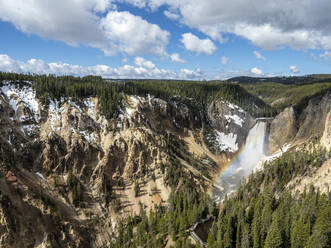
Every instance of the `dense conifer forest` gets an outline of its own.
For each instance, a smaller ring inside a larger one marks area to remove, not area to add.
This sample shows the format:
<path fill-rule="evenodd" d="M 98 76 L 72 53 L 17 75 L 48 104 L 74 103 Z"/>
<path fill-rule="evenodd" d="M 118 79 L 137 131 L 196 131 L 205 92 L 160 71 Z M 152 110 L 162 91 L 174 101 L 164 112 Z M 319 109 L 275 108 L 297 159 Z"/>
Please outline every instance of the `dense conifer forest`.
<path fill-rule="evenodd" d="M 170 237 L 175 241 L 174 247 L 194 247 L 190 242 L 188 229 L 197 221 L 207 217 L 211 218 L 213 222 L 207 241 L 207 247 L 228 248 L 246 247 L 263 248 L 284 248 L 288 247 L 303 248 L 329 248 L 331 243 L 331 193 L 321 193 L 312 186 L 299 193 L 293 194 L 286 186 L 290 180 L 298 176 L 310 174 L 310 168 L 318 168 L 331 154 L 327 154 L 325 150 L 312 146 L 308 149 L 303 151 L 289 151 L 279 158 L 265 165 L 263 170 L 250 176 L 241 186 L 234 196 L 226 198 L 218 209 L 213 201 L 204 194 L 195 190 L 193 185 L 186 181 L 180 191 L 173 193 L 169 201 L 168 209 L 159 207 L 147 217 L 147 215 L 142 208 L 139 217 L 132 217 L 125 223 L 120 226 L 119 238 L 113 247 L 137 247 L 141 246 L 150 247 L 162 247 Z"/>
<path fill-rule="evenodd" d="M 33 86 L 36 90 L 37 96 L 44 104 L 48 104 L 49 99 L 55 99 L 59 100 L 69 98 L 69 97 L 78 102 L 83 97 L 97 96 L 100 98 L 101 108 L 105 116 L 110 119 L 118 116 L 123 94 L 143 96 L 145 97 L 149 94 L 162 99 L 167 100 L 174 98 L 199 112 L 207 107 L 210 102 L 216 99 L 227 100 L 240 106 L 255 117 L 270 117 L 274 116 L 280 112 L 286 107 L 292 105 L 300 112 L 311 98 L 317 95 L 321 95 L 327 92 L 331 92 L 331 82 L 309 81 L 304 84 L 269 82 L 256 83 L 252 82 L 241 84 L 223 81 L 209 81 L 199 82 L 193 81 L 133 80 L 126 80 L 123 82 L 108 82 L 97 76 L 76 77 L 72 76 L 37 75 L 10 73 L 0 72 L 0 81 L 7 80 L 15 82 L 19 85 L 23 85 L 27 81 L 33 82 Z M 277 99 L 283 99 L 282 101 L 274 102 Z"/>
<path fill-rule="evenodd" d="M 196 111 L 200 112 L 205 109 L 210 102 L 215 99 L 227 100 L 237 104 L 256 117 L 263 116 L 271 116 L 275 114 L 273 109 L 258 98 L 250 94 L 243 88 L 237 84 L 227 83 L 193 82 L 195 81 L 169 81 L 155 80 L 123 82 L 110 82 L 104 81 L 101 77 L 93 76 L 80 77 L 66 76 L 42 75 L 30 75 L 10 73 L 0 73 L 0 81 L 7 80 L 15 82 L 19 85 L 23 85 L 27 81 L 33 82 L 33 86 L 36 90 L 37 96 L 44 104 L 48 104 L 49 99 L 64 99 L 70 97 L 77 102 L 84 97 L 97 96 L 100 98 L 101 108 L 106 117 L 110 119 L 118 116 L 123 94 L 143 96 L 145 97 L 149 94 L 161 99 L 168 100 L 174 98 L 178 101 L 184 103 Z"/>

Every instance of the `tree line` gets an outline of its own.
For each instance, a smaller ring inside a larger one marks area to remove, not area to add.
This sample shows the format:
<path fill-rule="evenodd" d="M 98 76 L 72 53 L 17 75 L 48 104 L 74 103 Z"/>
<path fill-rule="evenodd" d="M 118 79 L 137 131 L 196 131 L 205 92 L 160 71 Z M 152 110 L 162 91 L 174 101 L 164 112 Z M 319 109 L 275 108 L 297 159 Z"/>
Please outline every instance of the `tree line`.
<path fill-rule="evenodd" d="M 256 96 L 252 95 L 242 87 L 237 84 L 221 82 L 181 81 L 170 81 L 156 80 L 136 81 L 136 80 L 121 82 L 108 82 L 97 76 L 74 77 L 70 76 L 42 75 L 9 73 L 0 72 L 0 82 L 6 80 L 21 86 L 27 82 L 32 82 L 32 86 L 36 91 L 37 96 L 43 104 L 48 104 L 50 99 L 59 99 L 71 98 L 75 101 L 78 101 L 85 97 L 98 96 L 100 100 L 100 106 L 103 113 L 108 119 L 115 118 L 118 116 L 124 94 L 131 95 L 145 96 L 150 95 L 167 101 L 173 99 L 187 105 L 194 111 L 203 112 L 211 102 L 218 99 L 228 101 L 238 105 L 256 117 L 263 116 L 270 116 L 274 115 L 273 109 Z"/>

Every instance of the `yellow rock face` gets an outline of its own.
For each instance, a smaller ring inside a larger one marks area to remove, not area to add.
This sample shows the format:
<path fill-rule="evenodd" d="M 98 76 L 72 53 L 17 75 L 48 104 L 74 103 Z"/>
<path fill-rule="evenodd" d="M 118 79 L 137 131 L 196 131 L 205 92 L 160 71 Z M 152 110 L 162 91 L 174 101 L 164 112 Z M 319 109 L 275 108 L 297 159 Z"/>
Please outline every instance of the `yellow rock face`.
<path fill-rule="evenodd" d="M 323 135 L 321 141 L 322 146 L 324 146 L 329 152 L 331 149 L 331 112 L 329 112 L 326 119 L 325 123 L 325 127 Z"/>

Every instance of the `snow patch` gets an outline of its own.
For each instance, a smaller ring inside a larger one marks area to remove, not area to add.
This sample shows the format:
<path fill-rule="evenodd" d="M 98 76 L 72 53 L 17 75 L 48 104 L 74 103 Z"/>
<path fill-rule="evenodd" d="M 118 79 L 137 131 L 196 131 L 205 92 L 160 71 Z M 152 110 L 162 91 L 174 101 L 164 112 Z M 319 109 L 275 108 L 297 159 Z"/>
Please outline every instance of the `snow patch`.
<path fill-rule="evenodd" d="M 90 99 L 85 99 L 83 102 L 86 107 L 89 108 L 94 109 L 95 107 L 95 106 L 94 102 Z"/>
<path fill-rule="evenodd" d="M 39 123 L 39 117 L 38 113 L 39 109 L 39 105 L 36 99 L 36 94 L 32 87 L 31 83 L 27 83 L 30 85 L 25 85 L 21 88 L 16 87 L 16 85 L 7 83 L 1 87 L 1 90 L 5 96 L 9 99 L 9 103 L 15 112 L 16 115 L 19 103 L 21 103 L 26 107 L 30 109 L 34 116 L 35 121 Z"/>
<path fill-rule="evenodd" d="M 225 115 L 225 119 L 226 118 L 228 122 L 234 121 L 234 123 L 242 127 L 243 121 L 244 123 L 243 119 L 242 119 L 237 115 Z"/>
<path fill-rule="evenodd" d="M 228 103 L 228 106 L 232 109 L 234 109 L 242 113 L 245 113 L 245 111 L 241 108 L 238 106 L 231 103 Z"/>
<path fill-rule="evenodd" d="M 133 117 L 132 116 L 135 110 L 131 108 L 126 108 L 126 113 L 129 117 Z"/>
<path fill-rule="evenodd" d="M 69 98 L 68 103 L 75 108 L 80 112 L 82 112 L 82 108 L 81 110 L 80 106 L 78 106 L 75 102 L 70 99 Z"/>
<path fill-rule="evenodd" d="M 21 131 L 28 135 L 29 136 L 31 135 L 36 126 L 32 124 L 33 125 L 25 125 L 21 127 Z"/>
<path fill-rule="evenodd" d="M 61 116 L 60 114 L 63 109 L 61 105 L 61 107 L 58 106 L 62 104 L 61 103 L 63 99 L 61 99 L 60 102 L 56 100 L 50 100 L 49 107 L 49 118 L 51 130 L 54 132 L 59 130 L 60 129 L 59 127 L 57 128 L 55 127 L 56 121 L 60 121 L 61 120 Z"/>
<path fill-rule="evenodd" d="M 96 108 L 94 103 L 91 98 L 87 98 L 89 99 L 85 99 L 83 102 L 86 108 L 87 108 L 87 112 L 92 119 L 96 121 L 97 117 L 96 119 Z"/>
<path fill-rule="evenodd" d="M 222 133 L 216 130 L 215 129 L 216 138 L 216 142 L 217 142 L 219 146 L 221 151 L 223 151 L 236 152 L 238 149 L 237 138 L 237 134 L 230 133 L 228 134 Z"/>
<path fill-rule="evenodd" d="M 137 96 L 133 96 L 131 95 L 130 97 L 131 101 L 132 101 L 137 104 L 139 103 L 139 100 Z"/>
<path fill-rule="evenodd" d="M 87 142 L 88 140 L 88 143 L 96 143 L 97 139 L 97 135 L 94 133 L 89 133 L 86 131 L 80 131 L 80 134 L 84 137 Z"/>

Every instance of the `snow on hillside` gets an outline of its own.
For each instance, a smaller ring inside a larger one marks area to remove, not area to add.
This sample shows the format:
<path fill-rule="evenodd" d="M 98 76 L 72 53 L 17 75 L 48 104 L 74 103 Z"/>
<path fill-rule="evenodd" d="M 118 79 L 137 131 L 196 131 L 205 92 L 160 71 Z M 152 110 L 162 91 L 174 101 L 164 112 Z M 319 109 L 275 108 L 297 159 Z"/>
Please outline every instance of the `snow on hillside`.
<path fill-rule="evenodd" d="M 93 98 L 88 98 L 83 101 L 83 102 L 86 108 L 87 108 L 87 112 L 90 117 L 94 120 L 96 121 L 97 118 L 96 113 L 96 108 L 95 104 L 92 99 Z"/>
<path fill-rule="evenodd" d="M 215 129 L 216 141 L 219 146 L 221 151 L 223 151 L 236 152 L 238 149 L 237 138 L 237 134 L 230 133 L 228 134 L 223 133 L 216 130 Z"/>
<path fill-rule="evenodd" d="M 245 113 L 245 111 L 241 108 L 240 107 L 229 102 L 228 101 L 228 106 L 232 109 L 236 110 L 242 113 Z"/>
<path fill-rule="evenodd" d="M 60 103 L 56 100 L 50 100 L 49 107 L 49 111 L 48 115 L 49 115 L 50 126 L 52 131 L 57 131 L 61 128 L 57 127 L 57 129 L 55 126 L 57 121 L 60 121 L 61 117 L 62 106 L 60 107 L 58 106 L 62 104 Z M 62 103 L 62 98 L 61 101 Z"/>
<path fill-rule="evenodd" d="M 16 115 L 16 113 L 20 103 L 24 105 L 26 107 L 30 109 L 34 116 L 35 121 L 39 123 L 39 114 L 38 116 L 39 106 L 36 97 L 35 91 L 32 88 L 31 83 L 25 82 L 29 85 L 25 85 L 21 88 L 20 88 L 13 84 L 9 84 L 5 83 L 1 88 L 2 93 L 7 97 L 12 108 L 15 112 Z"/>
<path fill-rule="evenodd" d="M 96 143 L 97 139 L 97 135 L 94 133 L 89 133 L 89 132 L 85 130 L 86 131 L 80 131 L 80 135 L 84 137 L 87 142 L 88 140 L 88 143 Z"/>
<path fill-rule="evenodd" d="M 234 123 L 242 127 L 242 125 L 244 121 L 244 120 L 237 115 L 225 115 L 225 117 L 229 123 L 230 122 L 233 121 Z"/>

